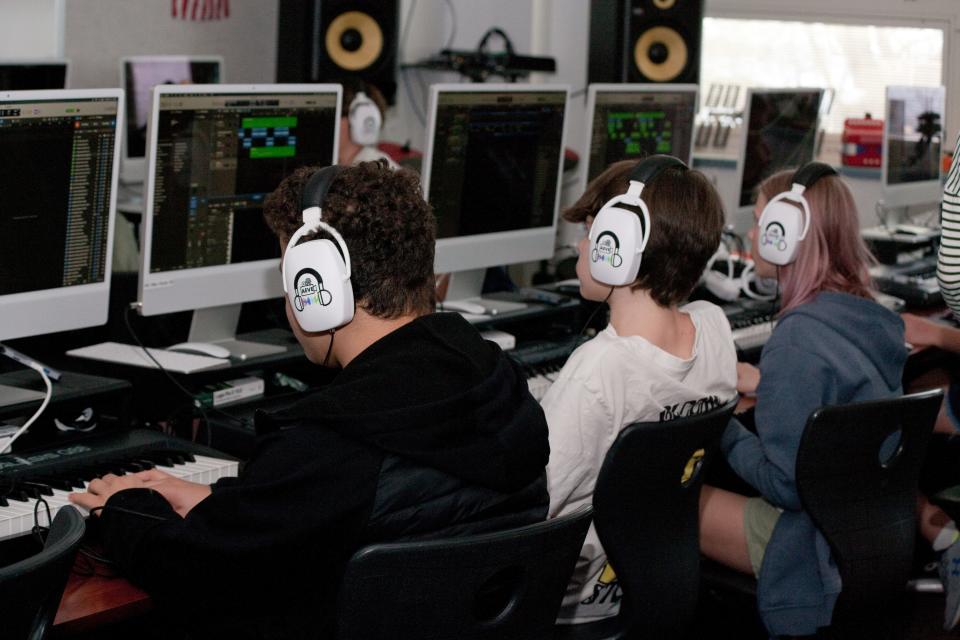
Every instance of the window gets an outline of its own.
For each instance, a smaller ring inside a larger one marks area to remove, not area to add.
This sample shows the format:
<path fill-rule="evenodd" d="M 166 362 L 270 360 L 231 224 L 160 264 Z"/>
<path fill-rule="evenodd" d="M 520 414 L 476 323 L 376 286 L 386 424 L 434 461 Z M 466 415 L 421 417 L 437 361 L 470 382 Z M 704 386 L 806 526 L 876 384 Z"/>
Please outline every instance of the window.
<path fill-rule="evenodd" d="M 933 86 L 942 84 L 943 30 L 936 28 L 901 27 L 813 23 L 789 21 L 705 18 L 703 28 L 701 71 L 702 96 L 715 83 L 741 86 L 740 101 L 742 106 L 746 87 L 821 87 L 834 89 L 835 95 L 830 113 L 821 124 L 828 134 L 841 134 L 845 118 L 861 118 L 868 112 L 881 119 L 884 111 L 884 88 L 888 85 L 910 85 Z"/>

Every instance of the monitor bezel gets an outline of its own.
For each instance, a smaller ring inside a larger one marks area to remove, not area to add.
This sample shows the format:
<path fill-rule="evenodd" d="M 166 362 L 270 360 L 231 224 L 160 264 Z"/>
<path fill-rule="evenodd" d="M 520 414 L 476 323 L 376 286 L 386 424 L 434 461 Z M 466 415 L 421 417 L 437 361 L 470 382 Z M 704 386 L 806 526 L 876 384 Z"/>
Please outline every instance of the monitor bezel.
<path fill-rule="evenodd" d="M 109 295 L 113 257 L 113 248 L 119 168 L 120 164 L 119 136 L 124 124 L 124 95 L 121 89 L 106 89 L 72 89 L 0 92 L 0 105 L 12 102 L 28 102 L 50 100 L 64 101 L 106 98 L 117 100 L 117 110 L 108 217 L 104 278 L 101 282 L 0 295 L 0 317 L 5 319 L 0 325 L 0 341 L 104 325 L 108 320 Z"/>
<path fill-rule="evenodd" d="M 945 142 L 946 122 L 946 88 L 942 85 L 925 86 L 917 85 L 887 85 L 884 94 L 884 118 L 881 155 L 881 196 L 884 206 L 905 206 L 938 203 L 942 197 L 943 183 L 943 169 L 939 160 L 942 156 Z M 938 156 L 936 179 L 893 184 L 889 183 L 889 155 L 888 151 L 891 90 L 897 91 L 914 89 L 939 90 L 941 120 L 940 149 Z"/>
<path fill-rule="evenodd" d="M 183 94 L 273 94 L 334 93 L 336 97 L 333 146 L 331 164 L 335 164 L 338 156 L 342 95 L 342 86 L 338 84 L 256 84 L 252 85 L 197 84 L 156 86 L 153 91 L 147 134 L 147 148 L 148 172 L 145 185 L 144 212 L 141 228 L 141 259 L 138 289 L 139 295 L 139 312 L 144 316 L 230 305 L 282 296 L 282 285 L 277 259 L 271 259 L 151 273 L 153 219 L 157 147 L 155 140 L 159 114 L 159 100 L 165 96 Z"/>
<path fill-rule="evenodd" d="M 563 166 L 570 102 L 570 86 L 565 84 L 526 84 L 522 85 L 506 83 L 469 84 L 444 83 L 431 85 L 428 108 L 427 138 L 422 167 L 421 182 L 424 199 L 429 201 L 429 190 L 432 168 L 437 109 L 440 94 L 444 92 L 457 93 L 546 93 L 555 92 L 564 94 L 563 119 L 560 144 L 560 154 L 552 224 L 549 226 L 436 239 L 435 269 L 438 273 L 464 271 L 551 258 L 554 254 L 560 201 L 563 183 Z"/>
<path fill-rule="evenodd" d="M 821 124 L 823 98 L 825 89 L 815 87 L 782 87 L 780 88 L 748 88 L 743 113 L 743 121 L 739 153 L 737 159 L 736 179 L 733 200 L 728 210 L 738 219 L 747 214 L 752 214 L 755 205 L 740 205 L 740 197 L 743 187 L 747 141 L 748 137 L 752 96 L 757 95 L 783 93 L 819 93 L 819 98 L 814 129 L 814 155 L 812 160 L 816 160 L 816 136 Z"/>
<path fill-rule="evenodd" d="M 121 57 L 119 61 L 119 69 L 120 87 L 126 91 L 127 81 L 127 64 L 143 62 L 196 62 L 203 63 L 210 62 L 219 64 L 220 84 L 224 84 L 225 74 L 225 68 L 224 57 L 219 55 L 135 55 Z M 143 157 L 130 157 L 128 153 L 128 133 L 126 128 L 123 133 L 122 144 L 122 152 L 121 177 L 124 183 L 143 183 L 146 175 L 146 150 Z M 147 113 L 148 127 L 151 114 Z M 132 115 L 125 112 L 125 116 Z"/>
<path fill-rule="evenodd" d="M 699 98 L 699 85 L 693 84 L 636 84 L 594 83 L 587 86 L 587 92 L 585 145 L 583 149 L 583 156 L 584 160 L 579 183 L 579 193 L 583 193 L 586 189 L 588 183 L 590 156 L 597 94 L 606 92 L 615 93 L 635 93 L 639 94 L 660 93 L 694 93 L 694 108 L 691 125 L 690 151 L 685 158 L 679 158 L 686 163 L 688 167 L 692 167 L 694 142 L 694 136 L 693 123 L 695 122 Z"/>

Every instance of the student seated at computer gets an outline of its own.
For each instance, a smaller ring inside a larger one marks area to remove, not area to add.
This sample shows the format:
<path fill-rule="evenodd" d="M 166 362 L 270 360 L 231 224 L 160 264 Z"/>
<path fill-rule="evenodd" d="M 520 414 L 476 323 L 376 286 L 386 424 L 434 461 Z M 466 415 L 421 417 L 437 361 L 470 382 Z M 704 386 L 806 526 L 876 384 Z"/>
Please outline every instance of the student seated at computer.
<path fill-rule="evenodd" d="M 551 518 L 562 515 L 590 502 L 605 454 L 623 427 L 640 421 L 666 421 L 709 411 L 730 400 L 736 393 L 736 356 L 729 324 L 721 308 L 703 300 L 680 306 L 693 289 L 720 240 L 724 217 L 721 201 L 712 184 L 698 171 L 690 170 L 677 159 L 655 155 L 643 161 L 624 160 L 610 166 L 589 184 L 583 196 L 563 215 L 569 222 L 584 223 L 589 235 L 580 241 L 577 269 L 582 297 L 610 304 L 610 323 L 600 334 L 574 351 L 541 402 L 549 424 L 551 452 L 548 473 Z M 591 525 L 560 613 L 559 623 L 582 623 L 618 614 L 620 590 L 595 531 Z M 630 191 L 629 200 L 635 194 L 638 182 L 644 183 L 640 194 L 650 217 L 644 221 L 641 209 L 629 204 L 604 205 Z M 616 271 L 629 269 L 634 247 L 644 246 L 638 271 L 619 275 Z M 621 229 L 638 220 L 641 236 L 628 239 Z"/>
<path fill-rule="evenodd" d="M 749 233 L 758 276 L 778 279 L 781 295 L 779 322 L 765 346 L 757 367 L 739 365 L 738 391 L 756 395 L 755 433 L 733 420 L 722 437 L 721 448 L 733 470 L 761 495 L 753 498 L 706 486 L 701 495 L 701 548 L 707 556 L 732 568 L 758 576 L 758 607 L 770 635 L 810 635 L 829 623 L 842 584 L 826 541 L 802 509 L 795 482 L 795 462 L 800 439 L 809 415 L 820 406 L 900 396 L 905 355 L 903 324 L 899 316 L 876 303 L 870 294 L 869 253 L 860 237 L 857 212 L 850 190 L 829 166 L 813 162 L 797 171 L 782 171 L 761 182 L 754 214 L 758 222 Z M 809 206 L 809 229 L 801 240 L 805 216 L 797 204 L 781 200 L 797 183 L 805 187 L 802 194 Z"/>
<path fill-rule="evenodd" d="M 322 221 L 339 231 L 350 255 L 355 314 L 341 326 L 321 331 L 306 330 L 324 317 L 309 314 L 319 308 L 338 304 L 333 274 L 286 261 L 292 287 L 286 308 L 291 327 L 311 362 L 343 368 L 328 386 L 317 389 L 288 409 L 256 420 L 261 439 L 239 477 L 207 486 L 182 481 L 157 471 L 102 478 L 72 500 L 91 509 L 101 507 L 99 524 L 106 553 L 130 579 L 161 600 L 205 622 L 213 618 L 237 637 L 272 631 L 270 637 L 329 637 L 340 576 L 349 557 L 362 546 L 379 541 L 469 534 L 518 526 L 545 519 L 548 503 L 544 471 L 549 451 L 544 413 L 528 391 L 523 373 L 495 344 L 486 341 L 458 314 L 434 313 L 434 218 L 421 193 L 418 176 L 406 169 L 392 171 L 381 163 L 364 163 L 355 167 L 339 167 L 322 205 Z M 265 217 L 288 257 L 304 245 L 286 246 L 302 224 L 301 195 L 316 169 L 307 167 L 293 172 L 265 202 Z"/>
<path fill-rule="evenodd" d="M 376 86 L 355 78 L 343 79 L 343 107 L 340 121 L 338 165 L 355 165 L 361 162 L 384 160 L 390 167 L 396 169 L 399 165 L 377 147 L 386 113 L 387 103 L 383 95 Z"/>

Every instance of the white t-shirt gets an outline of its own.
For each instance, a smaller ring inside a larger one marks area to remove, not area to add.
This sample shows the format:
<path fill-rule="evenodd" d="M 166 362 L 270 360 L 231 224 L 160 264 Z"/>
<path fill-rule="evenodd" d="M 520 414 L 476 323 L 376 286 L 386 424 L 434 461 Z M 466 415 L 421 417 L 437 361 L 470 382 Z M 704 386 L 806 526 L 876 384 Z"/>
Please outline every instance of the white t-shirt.
<path fill-rule="evenodd" d="M 549 430 L 550 456 L 547 471 L 550 499 L 549 518 L 563 515 L 591 502 L 597 477 L 606 453 L 622 428 L 636 422 L 665 421 L 706 412 L 730 400 L 736 393 L 736 354 L 730 327 L 722 310 L 715 304 L 697 301 L 680 309 L 689 314 L 696 331 L 693 351 L 689 360 L 676 357 L 638 336 L 619 336 L 611 325 L 573 353 L 542 400 Z M 557 622 L 586 622 L 618 614 L 621 592 L 613 570 L 609 567 L 595 530 L 591 524 Z"/>

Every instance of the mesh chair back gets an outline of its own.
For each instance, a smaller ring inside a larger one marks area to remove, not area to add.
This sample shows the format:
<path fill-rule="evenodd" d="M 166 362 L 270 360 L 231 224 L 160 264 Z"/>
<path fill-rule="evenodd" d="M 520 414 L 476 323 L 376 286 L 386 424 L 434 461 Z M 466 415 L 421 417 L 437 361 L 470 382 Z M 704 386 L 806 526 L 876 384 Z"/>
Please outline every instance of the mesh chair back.
<path fill-rule="evenodd" d="M 517 529 L 450 539 L 372 545 L 358 551 L 348 563 L 339 596 L 337 620 L 338 640 L 362 640 L 402 638 L 406 640 L 446 639 L 481 640 L 533 640 L 551 637 L 558 610 L 589 525 L 592 509 L 588 506 L 569 515 Z"/>
<path fill-rule="evenodd" d="M 718 452 L 719 439 L 730 420 L 737 402 L 736 398 L 725 405 L 703 414 L 661 423 L 638 423 L 624 428 L 608 452 L 599 475 L 594 494 L 594 519 L 598 534 L 623 591 L 622 612 L 632 633 L 643 637 L 679 637 L 695 611 L 699 585 L 699 497 L 706 466 Z"/>
<path fill-rule="evenodd" d="M 797 455 L 796 480 L 802 504 L 829 543 L 843 581 L 843 591 L 837 604 L 837 613 L 874 610 L 904 591 L 911 567 L 916 525 L 916 505 L 919 471 L 942 399 L 942 392 L 936 390 L 890 399 L 823 407 L 809 417 Z"/>
<path fill-rule="evenodd" d="M 59 510 L 52 523 L 42 550 L 28 558 L 0 568 L 0 616 L 4 638 L 38 640 L 45 637 L 51 626 L 85 529 L 85 523 L 79 512 L 71 506 L 65 506 Z"/>

